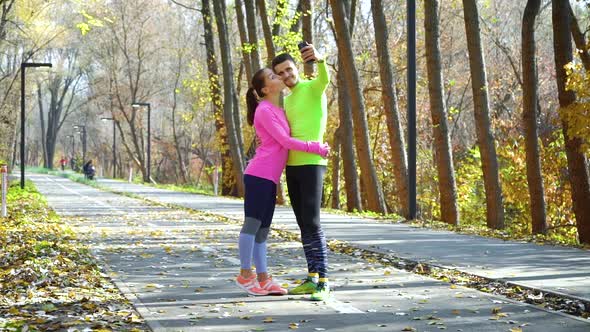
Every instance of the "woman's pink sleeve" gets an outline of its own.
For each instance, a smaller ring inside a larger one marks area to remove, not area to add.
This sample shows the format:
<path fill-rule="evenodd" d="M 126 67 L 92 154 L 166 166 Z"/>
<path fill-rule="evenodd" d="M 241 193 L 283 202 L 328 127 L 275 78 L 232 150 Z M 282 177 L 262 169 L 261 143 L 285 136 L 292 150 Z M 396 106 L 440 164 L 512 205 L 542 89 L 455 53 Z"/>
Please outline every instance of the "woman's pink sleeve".
<path fill-rule="evenodd" d="M 291 137 L 283 128 L 281 121 L 271 109 L 264 108 L 257 110 L 256 115 L 260 125 L 282 146 L 287 149 L 300 151 L 307 152 L 309 151 L 309 146 L 308 142 L 302 141 Z"/>

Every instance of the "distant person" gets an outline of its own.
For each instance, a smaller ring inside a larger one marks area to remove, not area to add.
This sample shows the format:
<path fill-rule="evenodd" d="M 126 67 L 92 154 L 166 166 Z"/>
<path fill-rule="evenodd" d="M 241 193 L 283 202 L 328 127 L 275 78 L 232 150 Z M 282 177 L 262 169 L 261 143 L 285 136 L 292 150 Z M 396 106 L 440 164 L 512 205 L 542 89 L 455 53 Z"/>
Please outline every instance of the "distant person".
<path fill-rule="evenodd" d="M 320 224 L 320 207 L 322 199 L 323 180 L 325 176 L 327 161 L 319 156 L 302 151 L 290 150 L 286 170 L 286 177 L 290 201 L 300 230 L 302 243 L 307 263 L 308 275 L 301 285 L 290 290 L 290 294 L 298 295 L 305 294 L 311 294 L 311 300 L 318 301 L 326 300 L 330 295 L 327 271 L 328 267 L 326 238 Z M 327 111 L 327 98 L 325 92 L 330 81 L 328 70 L 323 58 L 312 45 L 304 42 L 300 46 L 301 55 L 304 62 L 316 62 L 318 71 L 317 77 L 313 79 L 300 79 L 298 69 L 294 59 L 287 53 L 280 54 L 272 60 L 272 66 L 275 73 L 280 76 L 291 93 L 284 98 L 284 105 L 293 138 L 309 141 L 322 141 L 326 130 L 328 116 Z"/>
<path fill-rule="evenodd" d="M 249 124 L 254 126 L 256 133 L 260 140 L 260 144 L 256 149 L 256 153 L 244 172 L 245 197 L 244 204 L 245 220 L 239 236 L 239 253 L 241 265 L 240 273 L 236 280 L 237 285 L 251 295 L 286 295 L 288 291 L 273 281 L 267 271 L 267 239 L 274 212 L 276 201 L 277 186 L 287 161 L 289 150 L 296 150 L 314 154 L 319 158 L 326 157 L 329 152 L 329 145 L 316 141 L 302 141 L 290 137 L 290 130 L 284 110 L 279 107 L 280 92 L 286 87 L 280 77 L 276 75 L 268 68 L 263 68 L 255 73 L 251 81 L 251 86 L 246 93 L 247 107 L 247 119 Z M 256 270 L 256 275 L 252 269 L 252 257 Z"/>
<path fill-rule="evenodd" d="M 90 180 L 93 180 L 95 175 L 95 168 L 91 159 L 88 162 L 83 165 L 83 172 L 86 178 Z"/>
<path fill-rule="evenodd" d="M 64 171 L 65 171 L 65 168 L 67 164 L 67 160 L 65 156 L 61 158 L 60 161 L 61 170 Z"/>

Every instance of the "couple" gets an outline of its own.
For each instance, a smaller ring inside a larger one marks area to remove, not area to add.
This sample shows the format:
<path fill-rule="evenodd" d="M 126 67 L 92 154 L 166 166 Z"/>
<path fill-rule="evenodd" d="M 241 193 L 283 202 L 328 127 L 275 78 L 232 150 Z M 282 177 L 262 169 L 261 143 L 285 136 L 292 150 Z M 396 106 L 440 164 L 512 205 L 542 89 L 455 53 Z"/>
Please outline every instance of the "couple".
<path fill-rule="evenodd" d="M 327 249 L 325 237 L 320 225 L 320 209 L 323 180 L 327 163 L 326 157 L 330 150 L 329 146 L 322 142 L 327 122 L 327 102 L 325 91 L 329 83 L 328 71 L 323 59 L 312 45 L 308 44 L 300 50 L 304 61 L 316 61 L 319 75 L 313 80 L 301 80 L 294 59 L 285 52 L 272 60 L 272 69 L 264 68 L 255 73 L 247 93 L 247 121 L 254 127 L 261 144 L 257 147 L 255 155 L 244 172 L 245 196 L 244 206 L 245 218 L 239 238 L 240 273 L 235 283 L 251 295 L 284 295 L 288 293 L 296 295 L 310 294 L 313 301 L 324 301 L 330 296 L 327 273 Z M 286 176 L 289 195 L 299 228 L 308 268 L 308 275 L 302 284 L 288 291 L 272 280 L 267 271 L 267 239 L 275 208 L 277 184 L 286 165 Z M 284 98 L 285 111 L 279 107 L 280 92 L 287 86 L 291 93 Z M 257 272 L 252 272 L 252 258 Z"/>

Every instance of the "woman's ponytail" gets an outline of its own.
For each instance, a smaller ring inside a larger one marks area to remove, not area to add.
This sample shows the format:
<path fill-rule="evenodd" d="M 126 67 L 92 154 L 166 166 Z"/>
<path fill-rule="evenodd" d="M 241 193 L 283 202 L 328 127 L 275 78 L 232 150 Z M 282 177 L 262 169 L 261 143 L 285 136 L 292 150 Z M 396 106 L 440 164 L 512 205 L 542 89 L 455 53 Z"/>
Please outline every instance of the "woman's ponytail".
<path fill-rule="evenodd" d="M 255 93 L 253 87 L 249 87 L 246 94 L 247 114 L 247 121 L 250 126 L 252 126 L 254 122 L 254 118 L 256 110 L 257 107 L 259 103 Z"/>
<path fill-rule="evenodd" d="M 257 71 L 252 77 L 251 84 L 246 94 L 247 112 L 247 121 L 250 126 L 253 126 L 256 109 L 260 101 L 260 98 L 264 97 L 264 93 L 262 91 L 265 85 L 265 80 L 264 76 L 265 70 L 270 70 L 267 68 L 262 68 Z"/>

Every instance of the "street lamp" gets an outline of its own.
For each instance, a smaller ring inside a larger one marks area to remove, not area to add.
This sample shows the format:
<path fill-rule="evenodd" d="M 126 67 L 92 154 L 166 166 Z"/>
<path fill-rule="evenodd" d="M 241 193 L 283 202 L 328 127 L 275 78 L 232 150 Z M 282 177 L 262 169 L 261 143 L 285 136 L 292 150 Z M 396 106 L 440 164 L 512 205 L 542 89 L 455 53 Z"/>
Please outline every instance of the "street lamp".
<path fill-rule="evenodd" d="M 100 119 L 105 122 L 108 121 L 112 121 L 113 125 L 113 144 L 112 148 L 113 152 L 113 178 L 116 178 L 116 164 L 117 166 L 116 159 L 116 124 L 117 120 L 113 118 L 104 117 Z"/>
<path fill-rule="evenodd" d="M 52 67 L 52 63 L 30 63 L 23 62 L 21 65 L 21 114 L 20 118 L 21 124 L 21 134 L 20 151 L 21 173 L 21 179 L 20 183 L 21 189 L 24 189 L 25 183 L 25 76 L 26 68 L 31 67 Z"/>
<path fill-rule="evenodd" d="M 147 126 L 147 174 L 148 182 L 151 178 L 151 107 L 150 103 L 140 102 L 134 102 L 131 107 L 138 108 L 144 106 L 146 106 L 148 111 Z"/>
<path fill-rule="evenodd" d="M 415 0 L 409 0 L 407 3 L 407 29 L 408 33 L 407 42 L 407 108 L 408 130 L 408 179 L 409 211 L 409 220 L 416 219 L 416 4 Z"/>
<path fill-rule="evenodd" d="M 75 135 L 73 134 L 71 135 L 67 135 L 66 138 L 70 138 L 71 140 L 71 149 L 70 166 L 73 171 L 74 170 L 75 162 Z"/>
<path fill-rule="evenodd" d="M 66 138 L 70 138 L 71 140 L 71 154 L 72 158 L 74 157 L 75 153 L 75 136 L 73 135 L 67 135 Z"/>
<path fill-rule="evenodd" d="M 87 135 L 86 126 L 84 125 L 74 125 L 73 128 L 76 129 L 81 130 L 82 138 L 83 149 L 82 156 L 82 160 L 84 164 L 86 161 L 87 141 Z"/>

